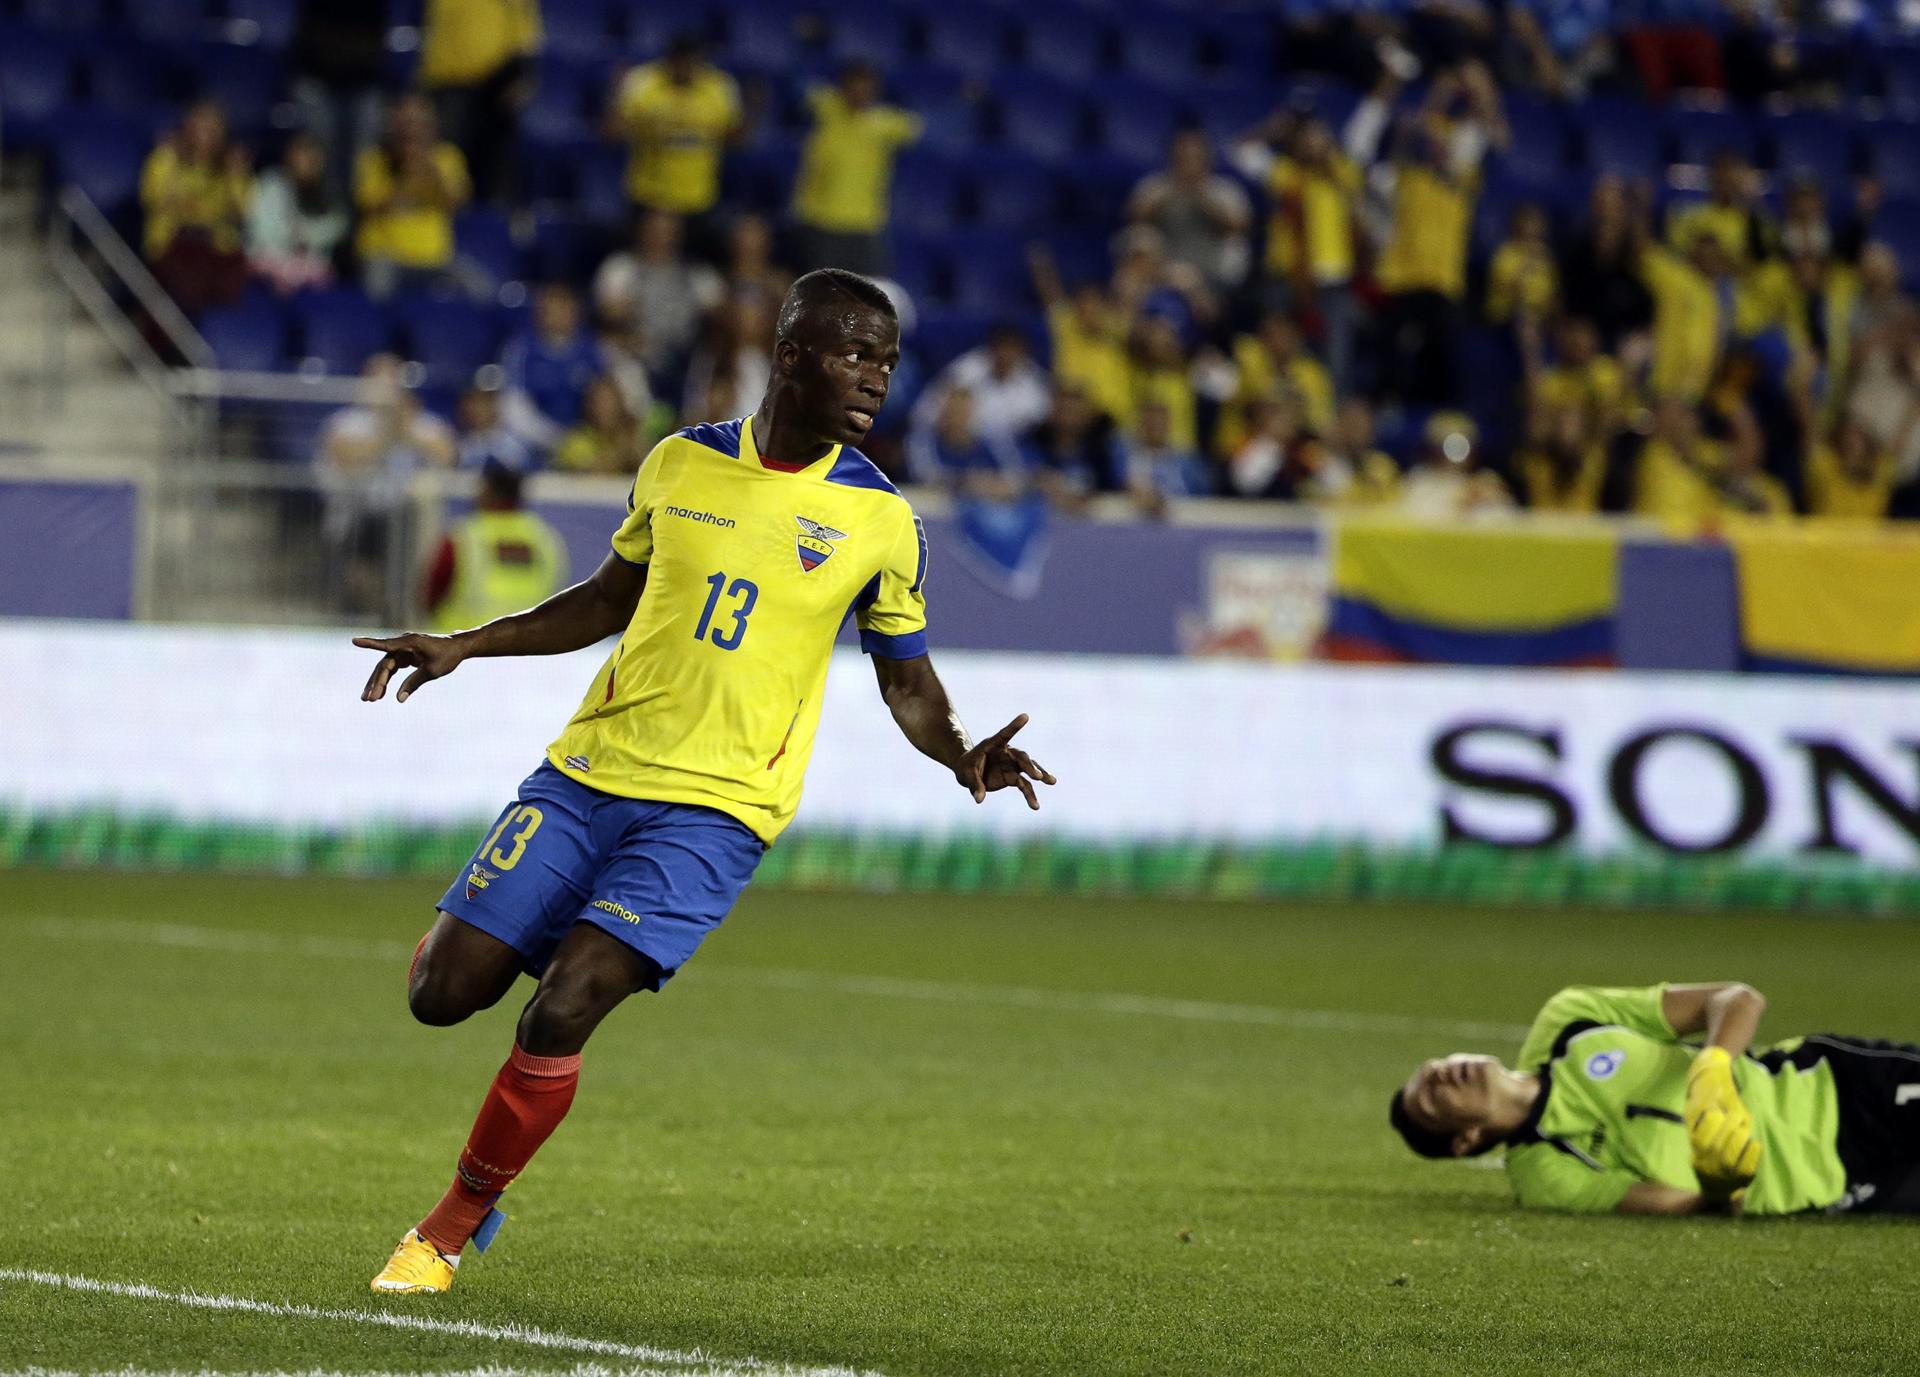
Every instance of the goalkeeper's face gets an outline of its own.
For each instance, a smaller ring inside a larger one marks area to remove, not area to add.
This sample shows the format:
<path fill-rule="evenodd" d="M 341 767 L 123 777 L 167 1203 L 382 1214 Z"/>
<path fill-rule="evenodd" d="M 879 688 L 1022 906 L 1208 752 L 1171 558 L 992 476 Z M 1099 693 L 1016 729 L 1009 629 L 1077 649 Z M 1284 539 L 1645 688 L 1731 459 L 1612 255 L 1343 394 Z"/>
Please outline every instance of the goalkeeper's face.
<path fill-rule="evenodd" d="M 1499 1107 L 1498 1088 L 1508 1073 L 1498 1058 L 1482 1054 L 1458 1053 L 1423 1063 L 1402 1087 L 1406 1116 L 1424 1133 L 1451 1140 L 1454 1155 L 1468 1155 L 1490 1141 L 1490 1129 Z"/>

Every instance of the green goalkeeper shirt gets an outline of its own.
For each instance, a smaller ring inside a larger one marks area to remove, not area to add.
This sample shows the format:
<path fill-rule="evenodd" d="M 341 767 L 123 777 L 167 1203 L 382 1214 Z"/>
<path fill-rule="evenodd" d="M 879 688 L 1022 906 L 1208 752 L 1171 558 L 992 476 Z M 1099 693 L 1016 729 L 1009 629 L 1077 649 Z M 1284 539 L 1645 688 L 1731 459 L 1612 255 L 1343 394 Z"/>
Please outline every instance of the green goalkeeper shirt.
<path fill-rule="evenodd" d="M 1506 1153 L 1507 1174 L 1521 1205 L 1585 1213 L 1612 1211 L 1636 1180 L 1699 1191 L 1683 1116 L 1688 1071 L 1698 1047 L 1681 1041 L 1662 1014 L 1663 985 L 1644 988 L 1571 987 L 1556 994 L 1537 1015 L 1519 1053 L 1517 1069 L 1541 1075 L 1544 1093 Z M 1744 1199 L 1747 1213 L 1778 1214 L 1828 1206 L 1842 1197 L 1847 1184 L 1837 1149 L 1837 1097 L 1831 1069 L 1822 1061 L 1806 1071 L 1784 1064 L 1773 1072 L 1750 1056 L 1735 1061 L 1734 1078 L 1763 1146 L 1759 1170 Z"/>

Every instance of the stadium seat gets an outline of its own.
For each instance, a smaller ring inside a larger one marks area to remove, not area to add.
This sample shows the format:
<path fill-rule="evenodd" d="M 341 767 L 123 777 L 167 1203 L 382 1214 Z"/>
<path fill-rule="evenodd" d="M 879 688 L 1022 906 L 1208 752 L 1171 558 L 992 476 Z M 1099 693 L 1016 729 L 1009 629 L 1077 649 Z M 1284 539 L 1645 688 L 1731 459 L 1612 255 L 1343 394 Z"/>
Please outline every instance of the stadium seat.
<path fill-rule="evenodd" d="M 316 362 L 329 374 L 356 374 L 369 356 L 389 347 L 391 333 L 385 314 L 356 287 L 299 293 L 292 300 L 292 310 L 297 326 L 298 346 L 304 358 Z"/>
<path fill-rule="evenodd" d="M 218 6 L 212 0 L 140 0 L 125 7 L 126 22 L 131 31 L 144 37 L 169 42 L 192 41 L 214 36 Z"/>
<path fill-rule="evenodd" d="M 114 112 L 76 111 L 66 117 L 53 136 L 52 170 L 57 183 L 77 187 L 110 217 L 130 210 L 136 202 L 141 167 L 152 145 L 151 122 Z"/>
<path fill-rule="evenodd" d="M 1210 88 L 1198 103 L 1195 111 L 1201 127 L 1218 149 L 1222 149 L 1257 125 L 1271 113 L 1276 103 L 1276 94 L 1270 85 L 1254 84 Z"/>
<path fill-rule="evenodd" d="M 1009 48 L 1009 29 L 1002 16 L 955 5 L 937 5 L 925 14 L 926 55 L 930 61 L 977 79 L 990 78 L 1007 63 Z"/>
<path fill-rule="evenodd" d="M 1899 261 L 1904 283 L 1910 290 L 1920 283 L 1920 200 L 1904 199 L 1890 199 L 1875 216 L 1872 225 L 1873 237 L 1884 242 L 1892 249 Z"/>
<path fill-rule="evenodd" d="M 285 362 L 286 327 L 281 309 L 271 298 L 255 297 L 233 306 L 206 311 L 196 325 L 212 352 L 220 369 L 233 371 L 267 372 L 278 370 Z"/>
<path fill-rule="evenodd" d="M 22 0 L 18 7 L 20 16 L 33 25 L 42 29 L 74 33 L 96 33 L 107 29 L 106 0 Z"/>
<path fill-rule="evenodd" d="M 1569 130 L 1564 106 L 1558 103 L 1513 93 L 1507 99 L 1507 114 L 1512 136 L 1509 146 L 1500 156 L 1500 162 L 1516 176 L 1533 181 L 1542 181 L 1564 175 L 1568 166 Z"/>
<path fill-rule="evenodd" d="M 603 60 L 568 56 L 556 50 L 541 54 L 533 96 L 522 116 L 521 127 L 529 136 L 550 142 L 591 137 L 608 91 L 608 75 Z"/>
<path fill-rule="evenodd" d="M 975 218 L 983 226 L 1011 229 L 1029 229 L 1054 221 L 1058 206 L 1058 180 L 1054 174 L 1017 150 L 978 154 L 971 167 Z"/>
<path fill-rule="evenodd" d="M 1019 17 L 1021 28 L 1020 52 L 1026 67 L 1065 83 L 1085 83 L 1106 66 L 1106 30 L 1099 18 L 1083 9 L 1041 8 L 1036 6 L 1024 9 Z"/>
<path fill-rule="evenodd" d="M 1107 235 L 1114 233 L 1123 224 L 1127 201 L 1136 183 L 1154 167 L 1155 163 L 1101 153 L 1077 159 L 1064 170 L 1067 193 L 1065 218 Z"/>
<path fill-rule="evenodd" d="M 1875 51 L 1875 58 L 1880 71 L 1881 94 L 1891 112 L 1902 117 L 1920 116 L 1920 48 L 1910 44 L 1884 45 Z"/>
<path fill-rule="evenodd" d="M 596 142 L 590 142 L 577 147 L 573 155 L 573 198 L 576 208 L 586 218 L 610 225 L 624 223 L 630 212 L 630 202 L 626 190 L 627 151 L 622 147 Z"/>
<path fill-rule="evenodd" d="M 981 142 L 980 104 L 964 94 L 955 94 L 913 103 L 914 107 L 926 123 L 921 141 L 924 146 L 943 153 L 960 154 L 976 148 Z"/>
<path fill-rule="evenodd" d="M 522 277 L 522 256 L 506 213 L 492 206 L 478 206 L 460 212 L 455 225 L 456 254 L 463 261 L 483 274 L 495 287 Z"/>
<path fill-rule="evenodd" d="M 413 296 L 394 303 L 393 317 L 402 322 L 406 356 L 422 365 L 428 385 L 457 388 L 465 386 L 482 366 L 497 361 L 500 344 L 498 322 L 489 310 L 466 300 Z"/>
<path fill-rule="evenodd" d="M 177 69 L 169 57 L 148 44 L 126 42 L 106 43 L 91 41 L 85 61 L 87 90 L 93 103 L 110 109 L 133 112 L 173 103 L 182 95 Z"/>
<path fill-rule="evenodd" d="M 929 150 L 908 148 L 898 160 L 893 181 L 893 219 L 901 227 L 911 231 L 938 233 L 952 227 L 958 214 L 962 181 L 953 162 Z"/>
<path fill-rule="evenodd" d="M 602 59 L 612 50 L 614 42 L 614 8 L 605 0 L 542 0 L 540 15 L 544 30 L 543 70 L 546 58 L 579 59 Z"/>
<path fill-rule="evenodd" d="M 235 42 L 253 43 L 266 50 L 282 51 L 290 44 L 298 21 L 300 5 L 299 0 L 227 0 L 227 11 L 232 21 L 230 35 Z"/>
<path fill-rule="evenodd" d="M 1202 60 L 1210 77 L 1243 84 L 1263 84 L 1270 87 L 1276 76 L 1276 24 L 1273 14 L 1259 10 L 1214 12 L 1203 11 L 1188 22 L 1198 21 L 1202 30 Z"/>
<path fill-rule="evenodd" d="M 800 56 L 801 44 L 797 30 L 799 15 L 783 0 L 747 0 L 732 7 L 727 24 L 726 54 L 752 64 L 777 69 L 791 64 Z"/>
<path fill-rule="evenodd" d="M 55 116 L 71 97 L 74 83 L 71 50 L 65 42 L 29 29 L 0 24 L 0 134 L 9 149 L 38 145 L 55 122 Z"/>
<path fill-rule="evenodd" d="M 1169 91 L 1131 79 L 1117 78 L 1097 83 L 1095 94 L 1100 141 L 1108 151 L 1127 158 L 1158 163 L 1165 160 L 1171 138 L 1181 122 L 1183 111 L 1181 99 Z"/>
<path fill-rule="evenodd" d="M 1000 141 L 1008 147 L 1020 150 L 1051 163 L 1065 161 L 1080 147 L 1087 121 L 1086 106 L 1080 94 L 1070 88 L 1021 72 L 1012 72 L 994 84 Z"/>
<path fill-rule="evenodd" d="M 235 132 L 251 139 L 263 134 L 270 126 L 272 114 L 285 93 L 285 73 L 279 59 L 265 52 L 229 43 L 206 44 L 193 51 L 189 61 L 188 87 L 190 95 L 212 99 L 220 105 Z"/>
<path fill-rule="evenodd" d="M 1656 177 L 1663 169 L 1660 132 L 1655 116 L 1643 105 L 1635 101 L 1593 98 L 1586 102 L 1576 121 L 1584 133 L 1586 163 L 1591 171 L 1613 173 L 1633 177 Z"/>
<path fill-rule="evenodd" d="M 906 59 L 908 48 L 907 21 L 902 11 L 869 3 L 858 6 L 842 6 L 831 12 L 828 50 L 836 64 L 856 60 L 869 62 L 884 71 L 893 68 Z"/>
<path fill-rule="evenodd" d="M 891 270 L 888 275 L 905 289 L 919 308 L 924 309 L 937 300 L 945 300 L 949 294 L 945 274 L 946 263 L 937 237 L 919 234 L 896 227 L 891 233 Z"/>
<path fill-rule="evenodd" d="M 616 12 L 623 11 L 626 24 L 626 50 L 635 60 L 650 61 L 662 55 L 676 36 L 685 32 L 711 39 L 716 8 L 702 0 L 648 0 L 643 4 L 616 1 Z"/>
<path fill-rule="evenodd" d="M 801 153 L 800 139 L 780 135 L 752 148 L 737 150 L 727 161 L 723 171 L 723 198 L 730 204 L 776 218 L 785 213 L 790 204 Z"/>
<path fill-rule="evenodd" d="M 1839 118 L 1824 112 L 1804 111 L 1781 116 L 1769 121 L 1766 132 L 1772 166 L 1781 174 L 1812 173 L 1830 188 L 1840 186 L 1854 170 L 1855 158 L 1853 128 Z"/>
<path fill-rule="evenodd" d="M 1200 74 L 1204 31 L 1189 14 L 1141 9 L 1127 13 L 1117 26 L 1120 66 L 1130 74 L 1168 86 L 1187 86 L 1196 82 Z"/>
<path fill-rule="evenodd" d="M 990 316 L 1007 316 L 1032 313 L 1036 308 L 1026 259 L 1024 235 L 1011 230 L 987 228 L 956 232 L 947 236 L 944 245 L 949 255 L 952 280 L 952 304 L 958 309 Z"/>
<path fill-rule="evenodd" d="M 984 342 L 992 321 L 992 316 L 960 310 L 923 310 L 910 340 L 914 352 L 919 356 L 926 374 L 930 377 L 956 357 Z"/>
<path fill-rule="evenodd" d="M 1757 142 L 1753 125 L 1741 112 L 1729 109 L 1699 108 L 1679 108 L 1668 112 L 1665 123 L 1669 158 L 1674 162 L 1705 165 L 1722 152 L 1734 152 L 1750 162 L 1756 160 Z"/>
<path fill-rule="evenodd" d="M 1867 126 L 1864 137 L 1871 167 L 1889 197 L 1920 197 L 1920 124 L 1903 121 L 1880 121 Z"/>
<path fill-rule="evenodd" d="M 533 231 L 526 255 L 526 270 L 533 279 L 587 281 L 600 261 L 617 246 L 620 238 L 610 228 L 592 223 L 565 212 L 540 212 L 534 218 Z"/>

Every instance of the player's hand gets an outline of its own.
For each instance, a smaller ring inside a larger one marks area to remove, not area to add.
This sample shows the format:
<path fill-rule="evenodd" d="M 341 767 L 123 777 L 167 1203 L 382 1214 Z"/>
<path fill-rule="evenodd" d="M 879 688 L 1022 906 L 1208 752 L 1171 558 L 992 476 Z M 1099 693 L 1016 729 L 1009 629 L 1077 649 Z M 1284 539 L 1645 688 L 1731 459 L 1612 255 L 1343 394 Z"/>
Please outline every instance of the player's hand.
<path fill-rule="evenodd" d="M 389 681 L 397 670 L 405 668 L 413 671 L 402 683 L 396 696 L 396 702 L 404 703 L 413 692 L 426 683 L 451 673 L 466 657 L 454 636 L 409 632 L 391 637 L 355 637 L 352 642 L 357 647 L 384 652 L 382 658 L 371 674 L 362 692 L 362 702 L 375 702 L 383 698 Z"/>
<path fill-rule="evenodd" d="M 1684 1119 L 1690 1142 L 1693 1167 L 1704 1183 L 1741 1186 L 1755 1177 L 1763 1146 L 1754 1135 L 1751 1113 L 1740 1098 L 1733 1076 L 1731 1055 L 1722 1047 L 1706 1047 L 1696 1057 L 1688 1075 Z"/>
<path fill-rule="evenodd" d="M 1024 712 L 994 735 L 978 743 L 962 757 L 955 770 L 959 783 L 971 792 L 976 802 L 983 802 L 988 793 L 1017 787 L 1031 809 L 1039 809 L 1039 803 L 1032 782 L 1054 785 L 1057 780 L 1025 752 L 1010 745 L 1011 738 L 1030 720 Z"/>

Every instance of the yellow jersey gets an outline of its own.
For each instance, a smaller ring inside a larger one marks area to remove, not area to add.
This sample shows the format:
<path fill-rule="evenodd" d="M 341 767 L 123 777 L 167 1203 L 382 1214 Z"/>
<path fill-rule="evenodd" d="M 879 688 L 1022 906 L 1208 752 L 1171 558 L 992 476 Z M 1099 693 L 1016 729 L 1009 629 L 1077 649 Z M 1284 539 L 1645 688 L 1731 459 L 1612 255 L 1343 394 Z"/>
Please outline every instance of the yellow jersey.
<path fill-rule="evenodd" d="M 627 176 L 628 195 L 640 206 L 683 214 L 701 214 L 712 208 L 719 198 L 722 151 L 725 139 L 742 115 L 738 87 L 730 76 L 716 68 L 705 67 L 685 86 L 674 85 L 662 64 L 648 64 L 631 71 L 621 82 L 616 99 L 618 114 L 633 141 Z"/>
<path fill-rule="evenodd" d="M 1714 281 L 1678 255 L 1650 246 L 1641 258 L 1642 279 L 1654 301 L 1653 356 L 1649 388 L 1654 397 L 1697 402 L 1707 393 L 1718 364 L 1723 329 L 1730 323 L 1723 319 L 1721 295 Z"/>
<path fill-rule="evenodd" d="M 1323 168 L 1306 165 L 1284 157 L 1275 162 L 1268 183 L 1269 199 L 1276 208 L 1269 221 L 1265 269 L 1271 277 L 1290 277 L 1302 264 L 1316 285 L 1346 283 L 1354 274 L 1353 211 L 1363 186 L 1357 166 L 1344 155 L 1334 154 Z"/>
<path fill-rule="evenodd" d="M 864 455 L 838 446 L 803 468 L 761 461 L 748 420 L 689 427 L 660 441 L 641 464 L 629 500 L 629 515 L 611 540 L 615 556 L 647 569 L 645 588 L 630 624 L 547 756 L 554 767 L 584 785 L 618 796 L 710 807 L 734 817 L 770 844 L 795 814 L 819 718 L 831 650 L 840 624 L 853 613 L 867 653 L 902 660 L 925 654 L 925 536 L 907 501 Z"/>
<path fill-rule="evenodd" d="M 1502 325 L 1519 314 L 1543 319 L 1549 314 L 1558 292 L 1557 270 L 1549 252 L 1510 239 L 1497 249 L 1489 265 L 1485 306 L 1488 319 Z"/>
<path fill-rule="evenodd" d="M 140 196 L 145 217 L 144 247 L 150 260 L 163 254 L 182 229 L 204 230 L 215 248 L 223 252 L 236 252 L 241 246 L 241 224 L 247 212 L 252 190 L 252 177 L 225 164 L 210 168 L 181 161 L 171 144 L 162 144 L 145 160 L 140 179 Z"/>
<path fill-rule="evenodd" d="M 919 138 L 924 125 L 921 117 L 907 110 L 878 104 L 855 110 L 836 88 L 817 88 L 809 96 L 815 124 L 804 151 L 795 193 L 794 211 L 799 222 L 829 233 L 874 234 L 885 228 L 889 217 L 889 192 L 896 149 Z"/>
<path fill-rule="evenodd" d="M 454 253 L 453 212 L 471 196 L 471 184 L 464 156 L 454 144 L 443 142 L 436 145 L 430 154 L 440 181 L 398 174 L 386 152 L 378 148 L 365 149 L 356 159 L 355 201 L 362 214 L 355 247 L 363 259 L 384 259 L 404 267 L 439 268 L 451 263 Z M 384 203 L 386 208 L 375 212 L 371 207 Z"/>
<path fill-rule="evenodd" d="M 1809 510 L 1813 516 L 1822 518 L 1878 521 L 1885 517 L 1894 484 L 1894 457 L 1884 449 L 1875 453 L 1870 471 L 1863 476 L 1844 469 L 1830 443 L 1821 442 L 1814 445 L 1807 456 L 1804 478 Z"/>
<path fill-rule="evenodd" d="M 534 54 L 541 47 L 542 29 L 538 0 L 427 0 L 424 18 L 419 81 L 426 88 L 475 85 L 492 76 L 513 59 Z"/>
<path fill-rule="evenodd" d="M 1114 418 L 1131 415 L 1132 371 L 1125 344 L 1125 320 L 1116 313 L 1108 313 L 1100 328 L 1086 328 L 1071 305 L 1060 303 L 1048 307 L 1046 316 L 1056 377 L 1082 387 L 1095 408 Z"/>
<path fill-rule="evenodd" d="M 1392 294 L 1431 290 L 1458 301 L 1464 295 L 1468 242 L 1478 181 L 1476 172 L 1453 177 L 1422 163 L 1406 163 L 1399 169 L 1393 202 L 1391 236 L 1376 270 L 1381 289 Z"/>

